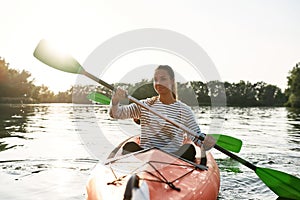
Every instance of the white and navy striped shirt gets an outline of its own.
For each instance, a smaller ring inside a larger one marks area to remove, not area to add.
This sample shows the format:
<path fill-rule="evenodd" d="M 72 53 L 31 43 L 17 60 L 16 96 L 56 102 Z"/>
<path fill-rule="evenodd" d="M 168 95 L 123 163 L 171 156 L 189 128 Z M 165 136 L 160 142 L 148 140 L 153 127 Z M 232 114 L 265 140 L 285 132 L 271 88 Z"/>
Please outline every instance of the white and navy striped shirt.
<path fill-rule="evenodd" d="M 151 113 L 147 110 L 141 107 L 134 103 L 128 105 L 111 105 L 110 112 L 111 117 L 118 119 L 135 118 L 139 118 L 141 122 L 141 142 L 140 144 L 142 148 L 146 148 L 157 147 L 166 151 L 171 152 L 175 152 L 183 143 L 184 136 L 185 132 L 166 121 L 155 115 Z M 193 113 L 190 107 L 180 101 L 176 101 L 175 103 L 171 104 L 164 104 L 157 98 L 149 98 L 141 101 L 142 103 L 147 105 L 156 111 L 162 114 L 172 120 L 177 122 L 186 127 L 195 133 L 202 135 L 199 127 L 196 121 Z M 193 140 L 195 137 L 189 137 Z"/>

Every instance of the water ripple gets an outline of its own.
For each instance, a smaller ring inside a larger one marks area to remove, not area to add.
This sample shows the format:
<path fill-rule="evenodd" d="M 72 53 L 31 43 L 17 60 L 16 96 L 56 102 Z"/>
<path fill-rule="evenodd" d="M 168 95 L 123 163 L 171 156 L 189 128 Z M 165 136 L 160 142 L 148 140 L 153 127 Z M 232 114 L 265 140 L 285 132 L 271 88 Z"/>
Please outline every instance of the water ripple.
<path fill-rule="evenodd" d="M 62 104 L 43 104 L 39 105 L 1 105 L 0 126 L 0 169 L 1 179 L 0 198 L 10 200 L 24 198 L 23 194 L 30 199 L 44 199 L 48 196 L 54 196 L 58 199 L 84 199 L 84 187 L 90 170 L 98 160 L 89 155 L 85 150 L 79 135 L 102 129 L 108 133 L 107 140 L 117 144 L 128 136 L 119 134 L 121 128 L 128 126 L 133 121 L 115 121 L 110 119 L 107 112 L 107 107 L 101 106 Z M 243 141 L 243 146 L 239 156 L 260 167 L 266 167 L 282 171 L 300 177 L 300 111 L 284 108 L 237 108 L 233 107 L 223 108 L 199 107 L 195 112 L 203 132 L 223 134 L 239 138 Z M 273 200 L 277 197 L 257 176 L 253 171 L 215 150 L 212 150 L 220 169 L 221 177 L 221 188 L 218 200 L 237 199 L 268 199 Z M 105 144 L 98 149 L 104 155 L 110 151 L 109 146 Z"/>

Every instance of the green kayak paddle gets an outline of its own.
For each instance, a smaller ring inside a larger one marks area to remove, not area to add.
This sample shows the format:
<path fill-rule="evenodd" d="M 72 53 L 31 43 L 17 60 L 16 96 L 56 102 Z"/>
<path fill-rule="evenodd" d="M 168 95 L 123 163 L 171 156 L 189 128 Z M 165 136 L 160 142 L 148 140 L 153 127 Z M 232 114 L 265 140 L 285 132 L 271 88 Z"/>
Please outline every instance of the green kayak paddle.
<path fill-rule="evenodd" d="M 104 105 L 109 105 L 110 103 L 110 98 L 100 93 L 94 92 L 93 92 L 87 95 L 87 97 L 88 99 L 101 104 Z"/>

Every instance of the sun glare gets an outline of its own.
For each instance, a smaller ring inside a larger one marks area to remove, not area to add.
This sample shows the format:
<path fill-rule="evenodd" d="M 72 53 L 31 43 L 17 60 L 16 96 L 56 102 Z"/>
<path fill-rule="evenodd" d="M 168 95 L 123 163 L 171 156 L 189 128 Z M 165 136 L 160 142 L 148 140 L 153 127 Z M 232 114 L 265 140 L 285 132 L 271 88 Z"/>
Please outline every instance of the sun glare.
<path fill-rule="evenodd" d="M 48 39 L 42 39 L 39 44 L 35 51 L 34 56 L 38 59 L 43 62 L 47 65 L 51 66 L 47 71 L 47 76 L 43 75 L 44 79 L 43 79 L 47 86 L 49 86 L 49 89 L 55 93 L 57 93 L 60 91 L 65 91 L 71 88 L 75 81 L 76 75 L 62 72 L 66 66 L 66 65 L 73 66 L 74 62 L 70 63 L 70 55 L 68 52 L 70 48 L 64 43 L 58 40 Z M 50 69 L 51 67 L 57 69 Z"/>
<path fill-rule="evenodd" d="M 62 55 L 66 55 L 70 54 L 71 48 L 69 44 L 64 40 L 61 38 L 57 38 L 59 37 L 54 38 L 48 37 L 50 38 L 45 38 L 45 39 L 47 43 L 48 48 L 54 51 L 58 54 Z"/>

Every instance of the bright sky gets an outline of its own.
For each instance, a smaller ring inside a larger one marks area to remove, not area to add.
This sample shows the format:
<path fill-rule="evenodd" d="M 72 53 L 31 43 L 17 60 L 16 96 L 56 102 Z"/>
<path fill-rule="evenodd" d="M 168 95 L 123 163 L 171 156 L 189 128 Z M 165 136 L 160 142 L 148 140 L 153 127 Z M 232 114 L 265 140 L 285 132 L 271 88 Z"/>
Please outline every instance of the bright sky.
<path fill-rule="evenodd" d="M 136 29 L 147 28 L 155 28 L 168 29 L 182 34 L 190 38 L 203 48 L 214 63 L 223 81 L 236 82 L 243 80 L 253 82 L 262 81 L 276 85 L 283 89 L 286 87 L 288 73 L 296 63 L 300 61 L 300 1 L 296 0 L 212 0 L 208 1 L 194 0 L 181 1 L 177 0 L 134 0 L 120 1 L 112 0 L 108 1 L 100 0 L 25 0 L 2 0 L 0 16 L 1 23 L 0 42 L 0 56 L 5 58 L 12 68 L 29 70 L 35 80 L 35 84 L 39 85 L 44 84 L 54 91 L 64 91 L 74 84 L 77 76 L 72 74 L 67 74 L 45 66 L 35 59 L 32 54 L 40 39 L 45 38 L 53 41 L 72 55 L 81 63 L 85 61 L 89 54 L 103 42 L 118 34 Z M 124 76 L 124 72 L 115 71 L 115 77 L 105 81 L 112 83 Z"/>

